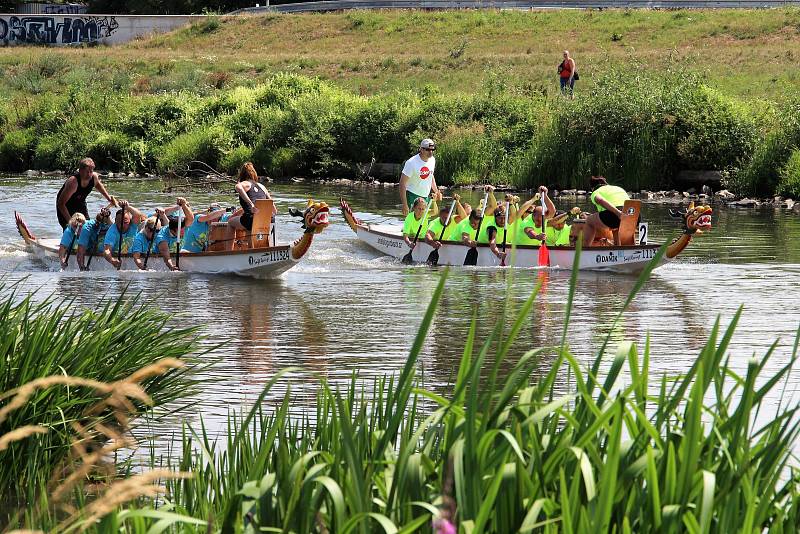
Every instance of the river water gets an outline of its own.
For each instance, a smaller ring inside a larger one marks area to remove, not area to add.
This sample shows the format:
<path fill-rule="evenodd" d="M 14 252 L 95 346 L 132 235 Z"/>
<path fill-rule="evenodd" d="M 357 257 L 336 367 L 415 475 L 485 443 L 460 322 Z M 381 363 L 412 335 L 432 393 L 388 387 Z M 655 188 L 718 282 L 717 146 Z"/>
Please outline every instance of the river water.
<path fill-rule="evenodd" d="M 302 207 L 308 197 L 328 202 L 332 206 L 331 224 L 314 242 L 305 260 L 277 280 L 266 281 L 227 276 L 206 276 L 177 273 L 57 273 L 49 270 L 27 253 L 14 225 L 13 210 L 22 212 L 34 234 L 50 238 L 60 235 L 53 206 L 62 178 L 1 177 L 0 186 L 0 270 L 5 278 L 43 297 L 53 294 L 74 300 L 79 306 L 94 307 L 101 298 L 114 298 L 123 291 L 155 297 L 163 308 L 174 314 L 176 324 L 199 325 L 209 345 L 223 343 L 208 356 L 212 364 L 200 378 L 208 379 L 194 399 L 196 405 L 181 416 L 196 422 L 201 415 L 212 430 L 221 428 L 229 411 L 245 408 L 277 371 L 289 365 L 301 369 L 289 378 L 297 402 L 303 404 L 317 391 L 317 376 L 344 382 L 356 371 L 362 378 L 398 372 L 402 368 L 426 306 L 442 271 L 422 266 L 406 267 L 380 256 L 357 240 L 338 212 L 338 197 L 345 196 L 358 216 L 368 221 L 400 220 L 397 189 L 299 183 L 270 185 L 278 207 L 278 241 L 285 243 L 300 237 L 300 225 L 287 215 L 288 206 Z M 569 345 L 582 362 L 591 362 L 607 334 L 614 343 L 627 339 L 643 345 L 648 333 L 652 343 L 651 373 L 677 374 L 691 366 L 718 315 L 725 325 L 742 304 L 745 309 L 730 351 L 734 367 L 743 372 L 749 357 L 763 354 L 778 337 L 782 342 L 769 368 L 774 369 L 788 361 L 800 317 L 798 285 L 800 270 L 800 217 L 784 210 L 738 210 L 715 206 L 713 231 L 697 238 L 677 260 L 655 271 L 618 325 L 612 323 L 637 279 L 611 274 L 581 274 L 569 331 Z M 497 310 L 509 293 L 518 305 L 530 295 L 538 278 L 531 271 L 456 269 L 450 272 L 441 306 L 418 366 L 426 386 L 446 393 L 457 366 L 475 305 L 479 310 L 478 339 L 483 339 L 494 325 Z M 551 273 L 512 352 L 512 361 L 528 349 L 559 342 L 569 282 L 568 273 Z M 173 203 L 177 192 L 164 193 L 162 183 L 109 179 L 106 186 L 114 194 L 146 209 Z M 671 238 L 679 227 L 662 204 L 645 204 L 642 218 L 650 223 L 650 242 Z M 181 191 L 198 210 L 213 201 L 232 204 L 237 201 L 230 191 L 199 187 Z M 167 437 L 180 426 L 176 419 L 168 419 L 157 433 Z M 90 213 L 94 213 L 103 199 L 96 192 L 90 196 Z M 800 373 L 791 375 L 790 392 L 800 383 Z M 285 379 L 269 402 L 285 390 Z M 573 203 L 556 202 L 567 210 Z"/>

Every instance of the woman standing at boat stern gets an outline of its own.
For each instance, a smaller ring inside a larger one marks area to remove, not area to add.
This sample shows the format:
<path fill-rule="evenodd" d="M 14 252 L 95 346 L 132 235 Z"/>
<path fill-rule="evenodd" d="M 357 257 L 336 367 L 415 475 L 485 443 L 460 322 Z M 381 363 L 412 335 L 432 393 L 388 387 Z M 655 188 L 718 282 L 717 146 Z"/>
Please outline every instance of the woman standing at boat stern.
<path fill-rule="evenodd" d="M 95 164 L 91 158 L 84 158 L 79 163 L 78 172 L 68 178 L 58 192 L 56 202 L 57 215 L 59 223 L 64 230 L 75 213 L 81 213 L 88 219 L 88 211 L 86 200 L 89 194 L 95 187 L 112 205 L 117 206 L 117 200 L 108 193 L 98 174 L 94 172 Z"/>

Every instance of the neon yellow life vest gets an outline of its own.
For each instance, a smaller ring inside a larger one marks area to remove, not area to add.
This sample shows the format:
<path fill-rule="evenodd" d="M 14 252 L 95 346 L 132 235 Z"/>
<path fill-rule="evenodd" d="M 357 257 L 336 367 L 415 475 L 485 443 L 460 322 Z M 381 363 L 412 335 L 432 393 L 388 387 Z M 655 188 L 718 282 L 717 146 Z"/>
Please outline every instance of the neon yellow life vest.
<path fill-rule="evenodd" d="M 460 225 L 455 220 L 455 216 L 452 215 L 441 239 L 444 241 L 449 241 L 451 240 L 460 241 L 461 235 L 454 236 L 455 229 Z M 443 226 L 439 217 L 437 217 L 428 224 L 428 231 L 432 233 L 434 239 L 439 241 Z"/>
<path fill-rule="evenodd" d="M 541 233 L 541 227 L 536 225 L 533 215 L 528 215 L 530 216 L 516 222 L 517 226 L 516 237 L 516 245 L 525 245 L 538 246 L 542 244 L 540 240 L 530 238 L 524 230 L 528 228 L 532 228 L 534 233 L 538 234 Z"/>
<path fill-rule="evenodd" d="M 571 225 L 565 225 L 561 230 L 557 230 L 551 226 L 547 226 L 545 230 L 546 236 L 546 244 L 549 246 L 568 246 L 570 243 L 570 239 Z"/>
<path fill-rule="evenodd" d="M 630 198 L 626 191 L 621 187 L 609 185 L 604 185 L 595 190 L 591 195 L 590 199 L 599 212 L 605 211 L 606 209 L 596 201 L 596 196 L 599 195 L 613 206 L 618 207 L 622 207 L 626 201 Z"/>
<path fill-rule="evenodd" d="M 421 219 L 417 220 L 414 215 L 414 211 L 410 211 L 406 217 L 403 227 L 403 234 L 412 239 L 417 235 L 417 231 L 422 225 L 422 227 L 419 231 L 419 238 L 424 239 L 428 226 L 428 221 L 425 214 Z"/>

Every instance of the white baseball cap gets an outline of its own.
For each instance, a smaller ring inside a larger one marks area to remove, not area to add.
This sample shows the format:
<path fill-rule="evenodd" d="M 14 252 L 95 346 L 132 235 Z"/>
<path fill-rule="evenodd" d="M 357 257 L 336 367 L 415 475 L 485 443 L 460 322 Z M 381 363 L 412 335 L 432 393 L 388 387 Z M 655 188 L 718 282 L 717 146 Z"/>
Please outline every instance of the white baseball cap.
<path fill-rule="evenodd" d="M 420 148 L 430 149 L 431 148 L 435 148 L 435 143 L 432 139 L 428 138 L 426 138 L 422 140 L 420 144 Z"/>

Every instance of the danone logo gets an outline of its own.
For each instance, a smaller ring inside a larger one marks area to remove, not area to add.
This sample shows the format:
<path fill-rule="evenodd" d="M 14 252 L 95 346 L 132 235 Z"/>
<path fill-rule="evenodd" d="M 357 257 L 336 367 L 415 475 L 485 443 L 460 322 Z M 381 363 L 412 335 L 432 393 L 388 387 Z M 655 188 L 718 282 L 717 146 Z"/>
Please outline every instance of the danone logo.
<path fill-rule="evenodd" d="M 424 180 L 428 178 L 430 175 L 430 170 L 427 166 L 423 166 L 420 170 L 419 173 L 420 179 Z"/>

